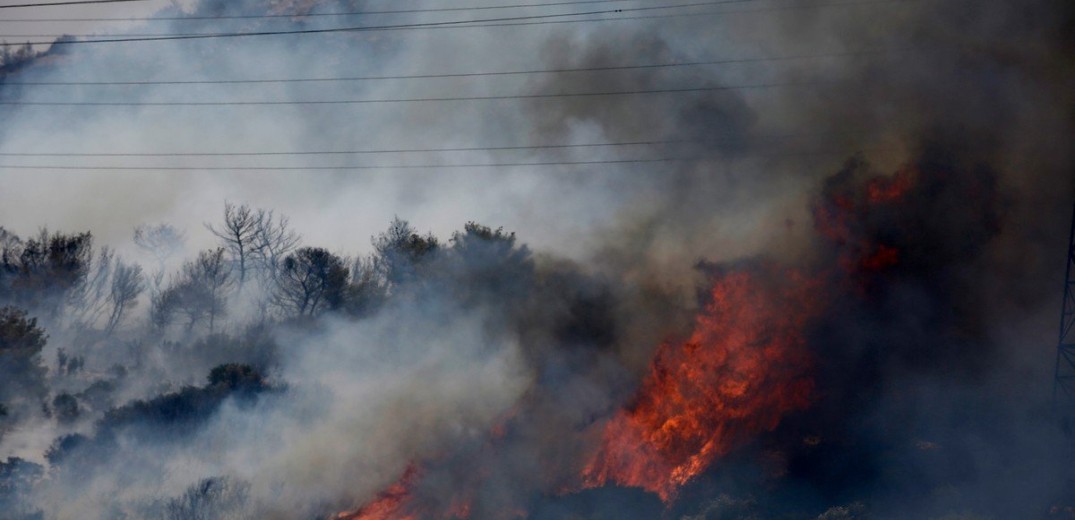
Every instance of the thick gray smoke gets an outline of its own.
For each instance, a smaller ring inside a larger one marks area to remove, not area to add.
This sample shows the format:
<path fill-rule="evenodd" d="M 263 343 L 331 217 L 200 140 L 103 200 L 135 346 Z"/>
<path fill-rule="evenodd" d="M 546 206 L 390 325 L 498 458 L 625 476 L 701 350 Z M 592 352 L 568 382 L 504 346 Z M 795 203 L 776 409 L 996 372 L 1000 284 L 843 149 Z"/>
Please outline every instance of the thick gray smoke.
<path fill-rule="evenodd" d="M 622 20 L 464 27 L 176 41 L 56 45 L 36 57 L 10 57 L 0 70 L 0 212 L 0 249 L 22 253 L 39 229 L 93 233 L 97 267 L 103 245 L 144 268 L 144 290 L 113 328 L 105 311 L 71 314 L 82 302 L 114 302 L 79 285 L 46 284 L 49 298 L 28 298 L 25 272 L 0 271 L 0 302 L 29 310 L 49 336 L 37 364 L 25 342 L 0 361 L 49 367 L 14 394 L 0 387 L 0 504 L 28 518 L 323 518 L 370 504 L 407 474 L 409 513 L 428 517 L 537 518 L 1068 518 L 1073 505 L 1071 442 L 1047 409 L 1062 262 L 1075 181 L 1071 135 L 1075 110 L 1075 10 L 1068 2 L 980 0 L 857 2 L 762 0 L 585 17 Z M 811 408 L 786 419 L 688 484 L 670 505 L 636 489 L 579 489 L 579 471 L 595 450 L 601 424 L 631 401 L 659 343 L 686 336 L 712 276 L 760 262 L 794 266 L 825 280 L 817 296 L 824 313 L 806 331 L 818 391 Z M 290 1 L 276 2 L 204 0 L 165 7 L 143 25 L 67 21 L 59 31 L 141 34 L 278 30 L 433 22 L 649 6 L 642 2 L 380 15 L 371 11 L 442 8 L 435 2 Z M 283 277 L 294 264 L 266 260 L 243 286 L 232 265 L 219 308 L 193 306 L 186 263 L 223 243 L 204 224 L 220 227 L 224 202 L 272 210 L 309 245 L 334 252 L 313 307 L 298 306 Z M 410 76 L 535 70 L 529 74 L 244 84 L 61 85 L 41 83 Z M 470 151 L 308 155 L 129 157 L 16 156 L 23 153 L 292 152 L 447 148 Z M 500 99 L 316 105 L 137 106 L 130 103 L 368 100 L 512 96 L 521 94 L 589 94 Z M 157 258 L 130 241 L 135 226 L 160 222 L 179 230 L 183 251 Z M 396 214 L 415 224 L 392 248 L 379 238 Z M 901 174 L 915 181 L 897 197 L 870 193 Z M 287 14 L 292 17 L 196 21 L 185 17 Z M 442 166 L 321 171 L 323 166 Z M 103 167 L 99 170 L 19 169 L 14 165 Z M 454 164 L 592 163 L 458 168 Z M 18 104 L 55 101 L 115 105 L 67 106 Z M 894 257 L 870 256 L 878 244 L 898 250 Z"/>

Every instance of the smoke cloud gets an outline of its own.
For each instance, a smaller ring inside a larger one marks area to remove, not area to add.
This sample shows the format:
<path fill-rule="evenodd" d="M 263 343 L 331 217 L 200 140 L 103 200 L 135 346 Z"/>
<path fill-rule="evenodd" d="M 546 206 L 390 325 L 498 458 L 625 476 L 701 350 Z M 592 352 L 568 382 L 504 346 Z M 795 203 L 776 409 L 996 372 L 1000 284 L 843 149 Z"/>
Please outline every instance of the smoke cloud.
<path fill-rule="evenodd" d="M 116 34 L 271 31 L 423 23 L 624 8 L 623 13 L 451 27 L 192 40 L 42 45 L 0 63 L 0 251 L 0 308 L 0 363 L 24 367 L 16 394 L 0 381 L 0 506 L 25 518 L 1060 518 L 1072 515 L 1072 444 L 1050 404 L 1060 270 L 1075 184 L 1072 146 L 1075 8 L 1056 0 L 893 2 L 758 1 L 633 11 L 634 3 L 437 12 L 433 3 L 199 1 L 133 10 L 83 7 L 63 17 L 153 16 L 144 23 L 64 22 L 53 31 Z M 255 245 L 248 282 L 234 247 L 221 250 L 222 272 L 210 269 L 226 202 L 252 209 L 302 237 L 276 258 Z M 92 246 L 69 245 L 69 263 L 26 256 L 55 233 L 92 232 Z M 638 481 L 618 471 L 687 466 L 703 460 L 674 485 Z M 131 238 L 136 226 L 163 224 L 176 232 L 169 249 L 140 247 Z M 334 104 L 243 105 L 251 101 L 408 100 L 451 97 L 497 99 Z M 115 297 L 121 265 L 140 265 L 137 298 Z M 221 84 L 223 79 L 345 78 L 380 79 Z M 741 275 L 754 283 L 735 300 L 722 291 Z M 182 153 L 294 152 L 290 155 L 196 156 Z M 40 23 L 20 22 L 11 32 L 42 31 Z M 26 339 L 35 326 L 48 335 L 41 344 Z M 700 419 L 683 409 L 721 410 Z M 118 154 L 84 157 L 17 154 Z M 666 447 L 701 446 L 686 455 Z M 206 101 L 237 104 L 171 106 Z"/>

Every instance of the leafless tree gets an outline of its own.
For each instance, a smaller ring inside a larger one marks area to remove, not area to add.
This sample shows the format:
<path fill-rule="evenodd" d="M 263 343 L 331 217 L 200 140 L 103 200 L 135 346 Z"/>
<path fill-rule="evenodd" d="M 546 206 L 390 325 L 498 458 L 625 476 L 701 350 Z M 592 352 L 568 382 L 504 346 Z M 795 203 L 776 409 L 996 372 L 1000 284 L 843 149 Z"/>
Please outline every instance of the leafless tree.
<path fill-rule="evenodd" d="M 134 264 L 127 264 L 117 259 L 112 275 L 109 299 L 111 306 L 111 311 L 106 329 L 107 334 L 111 334 L 122 321 L 126 311 L 134 307 L 137 303 L 138 298 L 145 288 L 145 282 L 141 266 Z"/>
<path fill-rule="evenodd" d="M 274 215 L 273 211 L 258 210 L 258 224 L 255 230 L 252 251 L 252 259 L 270 281 L 276 279 L 282 260 L 300 243 L 300 235 L 291 228 L 289 218 L 283 215 Z"/>
<path fill-rule="evenodd" d="M 9 231 L 0 226 L 0 251 L 17 256 L 17 250 L 21 247 L 22 241 L 16 234 Z"/>
<path fill-rule="evenodd" d="M 160 328 L 166 328 L 176 313 L 181 314 L 187 318 L 187 332 L 191 331 L 198 322 L 208 320 L 209 331 L 214 332 L 217 319 L 225 314 L 227 291 L 231 284 L 231 272 L 224 259 L 224 248 L 200 252 L 197 259 L 185 263 L 169 287 L 154 298 L 151 319 Z"/>
<path fill-rule="evenodd" d="M 154 225 L 140 225 L 134 229 L 133 240 L 138 247 L 154 257 L 159 265 L 159 269 L 163 271 L 167 261 L 183 248 L 185 240 L 185 234 L 169 224 L 162 223 Z"/>
<path fill-rule="evenodd" d="M 254 258 L 258 253 L 258 243 L 257 236 L 265 215 L 264 211 L 256 210 L 245 204 L 237 205 L 225 201 L 224 219 L 222 225 L 216 226 L 206 223 L 206 228 L 221 240 L 230 255 L 238 273 L 238 283 L 240 291 L 246 280 L 248 272 L 254 267 L 253 262 Z"/>
<path fill-rule="evenodd" d="M 91 328 L 98 320 L 105 311 L 115 255 L 111 248 L 104 246 L 96 254 L 90 252 L 87 274 L 72 289 L 68 294 L 66 305 L 68 310 L 65 314 L 74 326 L 85 328 Z"/>

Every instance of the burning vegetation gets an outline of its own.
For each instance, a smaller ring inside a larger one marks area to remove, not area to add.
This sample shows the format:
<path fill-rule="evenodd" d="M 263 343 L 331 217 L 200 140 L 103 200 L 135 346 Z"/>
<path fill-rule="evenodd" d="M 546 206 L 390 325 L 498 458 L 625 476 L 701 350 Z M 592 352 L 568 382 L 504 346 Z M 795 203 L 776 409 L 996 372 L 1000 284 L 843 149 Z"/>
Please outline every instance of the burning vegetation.
<path fill-rule="evenodd" d="M 695 327 L 688 340 L 680 343 L 667 342 L 658 347 L 651 367 L 637 395 L 626 409 L 616 414 L 605 427 L 599 450 L 582 472 L 585 487 L 598 487 L 610 484 L 641 488 L 657 494 L 665 501 L 672 500 L 680 487 L 707 469 L 719 457 L 751 439 L 756 434 L 774 429 L 786 413 L 807 408 L 812 397 L 811 362 L 805 343 L 805 330 L 820 306 L 816 298 L 819 284 L 806 279 L 803 274 L 766 265 L 755 270 L 732 270 L 715 274 L 705 308 L 695 319 Z"/>
<path fill-rule="evenodd" d="M 609 8 L 616 24 L 552 13 L 572 4 L 376 9 L 347 0 L 257 1 L 178 2 L 153 20 L 174 29 L 194 20 L 230 32 L 238 21 L 260 38 L 153 40 L 158 51 L 141 53 L 106 45 L 7 46 L 0 59 L 0 157 L 0 258 L 0 520 L 87 518 L 397 520 L 694 520 L 1073 519 L 1075 449 L 1047 403 L 1058 255 L 1075 190 L 1071 129 L 1075 10 L 1055 0 L 827 3 L 736 10 L 700 5 Z M 124 158 L 123 172 L 159 159 L 190 176 L 115 176 L 29 177 L 7 171 L 46 169 L 46 157 L 64 172 Z M 376 21 L 392 30 L 321 30 L 321 25 L 370 16 L 421 17 L 421 24 Z M 182 154 L 151 143 L 216 143 L 224 148 Z M 28 193 L 57 214 L 18 211 Z M 501 20 L 478 25 L 443 21 L 445 13 Z M 483 220 L 446 228 L 464 207 Z M 284 28 L 324 39 L 272 40 Z M 112 153 L 103 137 L 147 149 Z M 429 232 L 393 215 L 397 211 L 438 227 Z M 91 191 L 118 213 L 84 206 Z M 259 176 L 205 175 L 227 166 Z M 208 218 L 187 208 L 223 209 Z M 64 97 L 45 88 L 75 88 Z"/>

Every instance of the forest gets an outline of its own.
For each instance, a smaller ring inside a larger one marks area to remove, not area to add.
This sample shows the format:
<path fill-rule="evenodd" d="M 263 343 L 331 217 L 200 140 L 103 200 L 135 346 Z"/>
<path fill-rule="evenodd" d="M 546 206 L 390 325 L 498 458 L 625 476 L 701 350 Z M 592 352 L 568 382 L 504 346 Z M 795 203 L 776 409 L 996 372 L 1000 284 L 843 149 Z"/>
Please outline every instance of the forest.
<path fill-rule="evenodd" d="M 0 463 L 0 509 L 11 518 L 41 518 L 25 499 L 34 487 L 75 486 L 90 472 L 109 467 L 109 459 L 131 436 L 142 442 L 177 445 L 202 426 L 226 402 L 242 407 L 288 392 L 287 381 L 279 377 L 278 364 L 291 346 L 280 342 L 280 334 L 316 338 L 330 320 L 359 321 L 390 307 L 412 308 L 428 301 L 446 302 L 460 310 L 499 304 L 521 309 L 541 286 L 570 284 L 571 271 L 539 273 L 527 247 L 516 243 L 515 234 L 470 222 L 446 240 L 419 232 L 405 220 L 395 218 L 384 232 L 371 238 L 372 255 L 350 257 L 305 244 L 286 216 L 244 204 L 226 203 L 220 221 L 205 225 L 220 245 L 184 259 L 185 233 L 166 223 L 134 227 L 131 238 L 145 264 L 121 258 L 108 246 L 95 246 L 92 232 L 41 231 L 26 238 L 0 227 L 0 440 L 21 428 L 51 431 L 57 435 L 45 451 L 51 477 L 43 482 L 44 466 L 14 456 Z M 181 495 L 138 504 L 133 517 L 191 519 L 241 505 L 245 484 L 222 476 L 205 478 Z M 570 305 L 584 305 L 596 295 L 579 294 Z M 436 315 L 446 310 L 425 309 Z"/>

